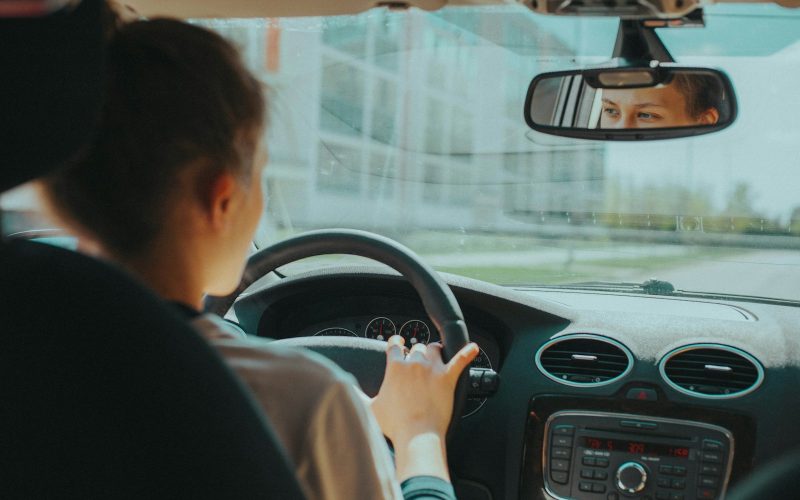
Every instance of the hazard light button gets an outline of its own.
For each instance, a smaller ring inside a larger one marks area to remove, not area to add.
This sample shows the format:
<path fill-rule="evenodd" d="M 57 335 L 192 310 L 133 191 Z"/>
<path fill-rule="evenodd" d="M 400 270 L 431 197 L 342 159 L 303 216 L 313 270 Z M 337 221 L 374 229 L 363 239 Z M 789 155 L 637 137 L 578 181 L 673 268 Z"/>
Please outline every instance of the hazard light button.
<path fill-rule="evenodd" d="M 654 389 L 646 388 L 638 388 L 634 387 L 634 388 L 629 389 L 626 395 L 626 399 L 632 400 L 647 401 L 657 401 L 658 397 L 656 392 Z"/>

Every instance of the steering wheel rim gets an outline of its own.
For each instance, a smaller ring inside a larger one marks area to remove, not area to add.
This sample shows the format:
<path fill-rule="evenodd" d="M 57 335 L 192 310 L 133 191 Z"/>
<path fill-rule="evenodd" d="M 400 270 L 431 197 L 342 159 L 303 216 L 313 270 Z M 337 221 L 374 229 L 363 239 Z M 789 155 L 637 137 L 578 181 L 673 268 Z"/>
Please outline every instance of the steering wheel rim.
<path fill-rule="evenodd" d="M 432 268 L 420 260 L 413 251 L 393 240 L 370 232 L 348 229 L 310 231 L 279 242 L 258 251 L 248 259 L 241 282 L 235 291 L 224 297 L 206 296 L 204 311 L 223 315 L 230 309 L 240 294 L 258 279 L 282 266 L 304 258 L 332 254 L 346 254 L 366 257 L 391 267 L 407 279 L 420 297 L 424 308 L 434 326 L 440 334 L 443 346 L 442 355 L 445 362 L 449 361 L 470 339 L 460 306 L 449 287 Z M 459 418 L 466 398 L 468 369 L 462 373 L 455 392 L 453 414 L 448 435 L 452 435 L 453 425 Z M 375 342 L 369 339 L 348 339 L 340 341 L 343 349 L 353 344 L 367 344 Z M 319 341 L 329 349 L 338 342 L 335 338 L 329 337 Z M 294 341 L 293 345 L 303 346 Z"/>

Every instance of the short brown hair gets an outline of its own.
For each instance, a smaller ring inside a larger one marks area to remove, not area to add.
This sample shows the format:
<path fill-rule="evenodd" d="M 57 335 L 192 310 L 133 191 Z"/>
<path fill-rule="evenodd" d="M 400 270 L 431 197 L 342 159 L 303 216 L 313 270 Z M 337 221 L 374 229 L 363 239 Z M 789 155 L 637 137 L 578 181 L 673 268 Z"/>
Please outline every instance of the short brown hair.
<path fill-rule="evenodd" d="M 690 117 L 696 118 L 712 107 L 722 114 L 722 108 L 723 90 L 716 77 L 698 72 L 699 73 L 679 73 L 674 76 L 673 82 L 678 90 L 686 99 L 686 110 Z"/>
<path fill-rule="evenodd" d="M 44 189 L 48 199 L 60 216 L 97 236 L 105 247 L 121 256 L 137 255 L 159 234 L 179 174 L 189 165 L 203 166 L 210 176 L 223 171 L 233 171 L 248 179 L 260 132 L 265 125 L 266 103 L 261 85 L 245 67 L 236 49 L 220 36 L 208 30 L 178 20 L 157 19 L 123 24 L 116 29 L 109 43 L 105 99 L 98 132 L 92 144 L 76 163 L 45 180 Z"/>

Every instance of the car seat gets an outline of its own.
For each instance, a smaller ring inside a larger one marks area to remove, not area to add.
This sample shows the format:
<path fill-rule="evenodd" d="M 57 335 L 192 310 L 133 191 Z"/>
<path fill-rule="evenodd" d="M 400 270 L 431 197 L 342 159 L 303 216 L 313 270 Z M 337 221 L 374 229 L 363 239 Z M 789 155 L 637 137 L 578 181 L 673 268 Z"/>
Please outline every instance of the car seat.
<path fill-rule="evenodd" d="M 293 471 L 266 418 L 243 385 L 211 347 L 161 301 L 120 270 L 76 253 L 32 241 L 0 241 L 0 498 L 258 498 L 303 499 L 303 495 Z M 0 87 L 0 193 L 61 166 L 78 151 L 91 135 L 101 100 L 103 48 L 103 1 L 21 0 L 0 11 L 0 58 L 3 74 Z M 47 12 L 55 4 L 64 5 L 59 11 Z"/>

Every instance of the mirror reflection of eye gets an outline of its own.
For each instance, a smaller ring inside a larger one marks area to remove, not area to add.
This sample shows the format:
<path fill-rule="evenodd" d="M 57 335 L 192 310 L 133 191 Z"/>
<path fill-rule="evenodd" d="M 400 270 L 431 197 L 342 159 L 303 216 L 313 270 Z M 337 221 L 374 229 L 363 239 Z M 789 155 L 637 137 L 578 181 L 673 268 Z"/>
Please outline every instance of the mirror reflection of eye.
<path fill-rule="evenodd" d="M 654 113 L 646 112 L 642 111 L 637 114 L 637 118 L 642 119 L 640 120 L 654 121 L 662 119 L 663 118 L 659 115 Z"/>
<path fill-rule="evenodd" d="M 610 117 L 615 118 L 619 117 L 619 110 L 615 108 L 607 107 L 603 109 L 603 113 L 604 113 Z"/>

